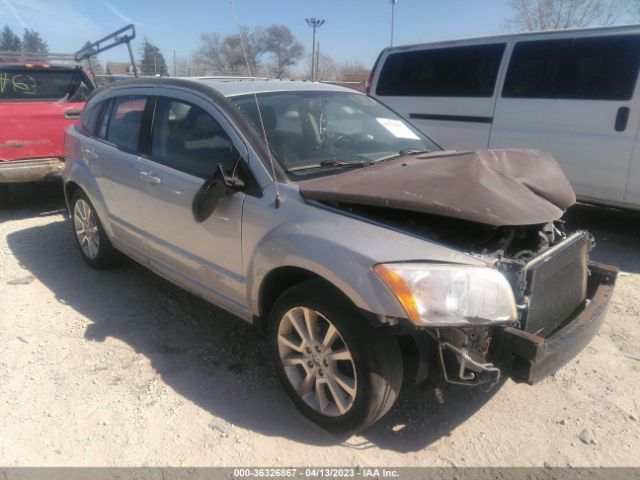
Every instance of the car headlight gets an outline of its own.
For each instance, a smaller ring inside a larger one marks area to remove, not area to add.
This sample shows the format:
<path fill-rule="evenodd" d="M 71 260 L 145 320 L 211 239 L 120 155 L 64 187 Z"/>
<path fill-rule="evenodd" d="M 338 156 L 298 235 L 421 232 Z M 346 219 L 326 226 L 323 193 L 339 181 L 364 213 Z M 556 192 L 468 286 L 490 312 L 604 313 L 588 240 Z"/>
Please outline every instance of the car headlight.
<path fill-rule="evenodd" d="M 401 304 L 412 322 L 421 326 L 449 326 L 480 325 L 498 322 L 513 322 L 517 316 L 515 299 L 512 289 L 506 278 L 498 271 L 492 268 L 454 265 L 435 265 L 420 263 L 396 263 L 394 264 L 379 264 L 372 268 L 390 289 Z"/>

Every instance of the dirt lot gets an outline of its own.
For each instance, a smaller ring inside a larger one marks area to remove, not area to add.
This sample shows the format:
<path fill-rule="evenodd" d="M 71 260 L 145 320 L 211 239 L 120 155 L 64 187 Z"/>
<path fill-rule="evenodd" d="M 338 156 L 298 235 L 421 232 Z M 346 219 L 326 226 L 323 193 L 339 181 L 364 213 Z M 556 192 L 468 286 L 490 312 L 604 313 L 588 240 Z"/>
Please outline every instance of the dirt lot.
<path fill-rule="evenodd" d="M 298 415 L 280 387 L 265 354 L 265 345 L 253 328 L 168 283 L 131 261 L 107 272 L 95 272 L 84 264 L 74 245 L 70 226 L 63 216 L 63 202 L 57 184 L 14 189 L 12 206 L 0 208 L 0 465 L 113 466 L 247 465 L 276 466 L 336 465 L 347 466 L 587 466 L 640 465 L 640 396 L 640 215 L 583 206 L 575 207 L 569 216 L 571 225 L 591 229 L 599 239 L 593 258 L 620 266 L 622 273 L 605 326 L 586 350 L 557 374 L 532 388 L 507 381 L 491 394 L 462 387 L 442 386 L 443 404 L 435 397 L 433 381 L 404 395 L 391 412 L 375 427 L 344 442 L 331 437 Z M 578 436 L 587 428 L 594 440 L 587 445 Z"/>

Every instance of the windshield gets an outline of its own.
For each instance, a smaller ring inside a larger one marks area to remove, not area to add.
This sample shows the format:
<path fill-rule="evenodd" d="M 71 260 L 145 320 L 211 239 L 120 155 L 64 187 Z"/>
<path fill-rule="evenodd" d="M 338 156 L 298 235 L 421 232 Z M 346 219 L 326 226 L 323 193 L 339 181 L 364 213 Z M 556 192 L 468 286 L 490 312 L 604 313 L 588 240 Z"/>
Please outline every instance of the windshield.
<path fill-rule="evenodd" d="M 90 92 L 91 88 L 79 69 L 52 70 L 42 69 L 8 67 L 4 68 L 0 65 L 0 100 L 60 100 L 66 98 L 75 101 L 84 101 Z"/>
<path fill-rule="evenodd" d="M 372 98 L 357 93 L 339 92 L 296 91 L 257 94 L 269 146 L 275 158 L 291 176 L 312 175 L 335 173 L 346 167 L 362 166 L 386 159 L 406 154 L 438 150 L 438 146 L 396 114 Z M 254 94 L 231 98 L 254 126 L 262 138 L 262 134 Z"/>

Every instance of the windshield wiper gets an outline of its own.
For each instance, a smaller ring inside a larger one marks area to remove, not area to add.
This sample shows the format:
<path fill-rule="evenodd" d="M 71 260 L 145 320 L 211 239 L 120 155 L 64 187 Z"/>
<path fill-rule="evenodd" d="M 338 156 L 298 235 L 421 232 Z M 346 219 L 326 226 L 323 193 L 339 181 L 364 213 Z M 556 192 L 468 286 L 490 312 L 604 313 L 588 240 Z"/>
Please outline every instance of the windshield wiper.
<path fill-rule="evenodd" d="M 410 155 L 429 153 L 433 152 L 433 150 L 427 150 L 408 148 L 399 151 L 399 152 L 384 156 L 375 160 L 375 163 L 400 157 Z"/>
<path fill-rule="evenodd" d="M 311 169 L 331 167 L 351 168 L 358 167 L 366 166 L 374 163 L 370 161 L 350 161 L 328 160 L 324 160 L 320 162 L 313 164 L 303 165 L 292 167 L 286 170 L 288 172 L 293 172 Z"/>

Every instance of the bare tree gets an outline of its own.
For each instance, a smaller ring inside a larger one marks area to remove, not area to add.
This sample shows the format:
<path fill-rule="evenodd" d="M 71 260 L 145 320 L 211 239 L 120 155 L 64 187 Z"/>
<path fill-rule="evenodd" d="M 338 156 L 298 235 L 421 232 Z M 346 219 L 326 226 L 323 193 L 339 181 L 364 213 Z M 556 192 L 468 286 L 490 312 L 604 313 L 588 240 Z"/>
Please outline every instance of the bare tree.
<path fill-rule="evenodd" d="M 509 0 L 508 4 L 514 12 L 513 16 L 507 20 L 507 28 L 511 30 L 524 30 L 531 31 L 573 28 L 580 28 L 592 25 L 608 25 L 615 22 L 622 12 L 621 3 L 617 0 Z"/>
<path fill-rule="evenodd" d="M 341 66 L 339 74 L 341 80 L 347 82 L 366 82 L 368 78 L 370 70 L 364 64 L 359 61 L 348 61 Z"/>
<path fill-rule="evenodd" d="M 270 69 L 271 74 L 277 78 L 281 78 L 287 75 L 289 71 L 304 55 L 304 47 L 293 35 L 288 27 L 284 25 L 273 25 L 265 29 L 262 39 L 263 52 L 269 54 L 272 58 Z"/>
<path fill-rule="evenodd" d="M 636 21 L 640 21 L 640 0 L 627 0 L 627 4 L 626 13 L 630 16 L 632 20 Z"/>
<path fill-rule="evenodd" d="M 200 39 L 201 43 L 194 56 L 194 60 L 209 74 L 255 75 L 260 67 L 260 56 L 263 52 L 261 40 L 263 33 L 259 28 L 252 31 L 245 27 L 241 27 L 242 40 L 240 34 L 230 34 L 221 39 L 216 33 L 202 34 Z M 245 50 L 249 66 L 251 71 L 247 71 L 247 63 L 245 59 Z M 244 39 L 244 51 L 242 43 Z"/>
<path fill-rule="evenodd" d="M 316 79 L 322 81 L 333 81 L 338 80 L 339 74 L 339 66 L 330 56 L 321 53 L 318 58 L 317 70 L 316 75 Z M 307 79 L 311 79 L 311 67 L 312 57 L 310 53 L 307 57 L 307 70 L 305 74 Z"/>

